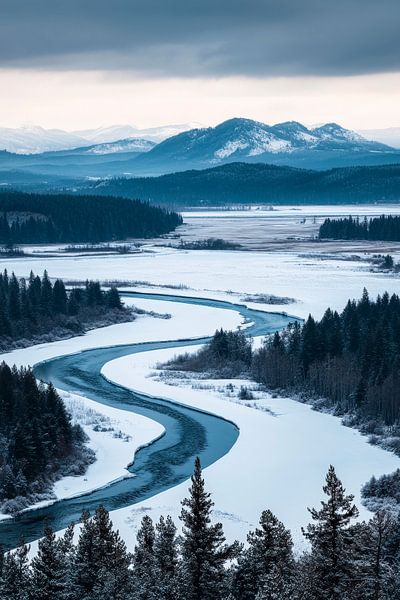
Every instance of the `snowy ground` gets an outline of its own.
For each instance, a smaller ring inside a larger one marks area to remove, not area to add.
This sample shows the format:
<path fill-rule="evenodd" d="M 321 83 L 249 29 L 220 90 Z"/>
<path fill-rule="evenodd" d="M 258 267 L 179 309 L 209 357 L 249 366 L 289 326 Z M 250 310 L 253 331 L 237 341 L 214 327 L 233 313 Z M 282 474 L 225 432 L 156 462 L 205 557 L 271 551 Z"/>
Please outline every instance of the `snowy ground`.
<path fill-rule="evenodd" d="M 188 211 L 183 213 L 184 224 L 177 230 L 184 241 L 190 241 L 204 239 L 211 237 L 218 237 L 239 243 L 246 249 L 259 250 L 302 247 L 303 248 L 315 246 L 315 242 L 310 243 L 318 234 L 319 227 L 325 218 L 354 216 L 371 218 L 383 214 L 400 214 L 400 204 L 371 205 L 303 206 L 254 206 L 249 210 L 198 210 Z M 347 247 L 361 247 L 368 248 L 374 246 L 369 242 L 346 242 Z M 322 247 L 333 249 L 339 247 L 337 242 L 324 242 Z M 176 244 L 172 238 L 171 243 Z"/>
<path fill-rule="evenodd" d="M 385 291 L 400 292 L 400 275 L 371 272 L 368 264 L 359 260 L 344 260 L 340 257 L 315 253 L 302 254 L 297 252 L 252 252 L 182 251 L 171 249 L 159 249 L 155 254 L 115 257 L 95 257 L 9 260 L 6 265 L 9 271 L 14 270 L 17 275 L 26 276 L 31 269 L 40 274 L 46 267 L 51 277 L 61 277 L 70 280 L 90 278 L 104 280 L 115 279 L 127 282 L 140 281 L 162 286 L 169 285 L 175 287 L 159 289 L 164 293 L 221 298 L 236 302 L 247 294 L 267 294 L 295 298 L 297 303 L 286 305 L 263 306 L 266 310 L 283 311 L 306 318 L 310 312 L 316 317 L 320 317 L 328 306 L 341 311 L 349 297 L 359 298 L 365 286 L 372 296 Z M 147 285 L 143 284 L 134 289 L 149 291 Z M 256 304 L 256 308 L 263 308 L 262 304 Z M 150 291 L 158 291 L 153 287 Z"/>
<path fill-rule="evenodd" d="M 303 543 L 300 528 L 310 522 L 307 507 L 318 506 L 322 496 L 322 485 L 329 465 L 333 464 L 349 492 L 353 493 L 361 510 L 360 518 L 367 518 L 369 513 L 360 504 L 360 488 L 371 476 L 391 472 L 400 466 L 400 458 L 367 443 L 367 439 L 355 430 L 343 426 L 338 418 L 314 411 L 309 406 L 287 398 L 274 398 L 267 394 L 257 394 L 254 401 L 243 402 L 237 400 L 238 387 L 245 381 L 232 381 L 236 389 L 234 393 L 226 393 L 227 380 L 216 381 L 198 380 L 165 381 L 153 376 L 157 363 L 168 361 L 177 352 L 173 349 L 166 349 L 118 359 L 106 364 L 102 370 L 106 377 L 129 388 L 174 400 L 178 402 L 206 410 L 235 422 L 240 428 L 239 439 L 228 454 L 205 470 L 207 488 L 212 492 L 215 505 L 214 518 L 222 522 L 229 538 L 244 541 L 249 528 L 254 527 L 262 510 L 269 508 L 291 529 L 298 549 Z M 130 508 L 114 511 L 111 517 L 130 545 L 143 515 L 148 514 L 156 520 L 162 514 L 171 514 L 176 520 L 180 511 L 180 502 L 187 492 L 188 484 L 184 483 Z"/>
<path fill-rule="evenodd" d="M 86 398 L 62 391 L 62 396 L 74 423 L 80 423 L 89 438 L 88 444 L 96 454 L 96 461 L 91 464 L 83 476 L 71 476 L 62 478 L 54 484 L 53 491 L 55 499 L 63 499 L 79 495 L 109 484 L 118 479 L 133 476 L 127 469 L 132 462 L 137 449 L 162 435 L 165 429 L 158 423 L 146 417 L 130 412 L 99 404 Z M 40 506 L 49 505 L 48 501 L 34 506 Z"/>

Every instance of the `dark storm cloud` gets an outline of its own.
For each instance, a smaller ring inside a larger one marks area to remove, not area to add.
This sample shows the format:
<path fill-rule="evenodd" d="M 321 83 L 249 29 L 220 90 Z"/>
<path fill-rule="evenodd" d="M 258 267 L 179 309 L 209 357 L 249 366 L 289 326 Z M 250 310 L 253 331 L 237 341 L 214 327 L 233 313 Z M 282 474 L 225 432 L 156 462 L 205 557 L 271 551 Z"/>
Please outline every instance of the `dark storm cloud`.
<path fill-rule="evenodd" d="M 284 75 L 347 75 L 400 70 L 400 4 L 398 0 L 121 0 L 0 0 L 0 67 L 121 70 L 149 77 L 165 76 Z"/>

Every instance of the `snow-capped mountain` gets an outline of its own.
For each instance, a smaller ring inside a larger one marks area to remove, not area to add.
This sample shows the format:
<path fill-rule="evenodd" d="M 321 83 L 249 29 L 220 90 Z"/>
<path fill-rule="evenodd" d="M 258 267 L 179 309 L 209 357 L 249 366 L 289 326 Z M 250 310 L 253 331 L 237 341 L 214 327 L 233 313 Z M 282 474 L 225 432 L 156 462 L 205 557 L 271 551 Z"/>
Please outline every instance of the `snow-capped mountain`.
<path fill-rule="evenodd" d="M 363 154 L 393 152 L 392 148 L 383 144 L 365 139 L 356 132 L 346 129 L 335 123 L 330 123 L 310 129 L 300 123 L 293 121 L 278 124 L 271 126 L 251 119 L 235 118 L 226 121 L 214 127 L 194 129 L 169 138 L 144 155 L 138 157 L 137 163 L 151 167 L 181 170 L 184 163 L 188 168 L 210 166 L 232 161 L 263 162 L 290 164 L 318 157 L 322 159 L 338 156 L 342 160 L 349 154 L 349 158 Z"/>
<path fill-rule="evenodd" d="M 102 155 L 122 153 L 140 153 L 149 151 L 157 144 L 149 140 L 138 138 L 126 138 L 128 139 L 123 139 L 113 142 L 98 144 L 81 149 L 81 153 L 96 155 Z"/>
<path fill-rule="evenodd" d="M 73 132 L 77 135 L 94 144 L 106 143 L 113 142 L 130 138 L 140 139 L 144 139 L 158 143 L 170 137 L 199 126 L 199 123 L 188 123 L 184 124 L 167 125 L 158 127 L 141 129 L 130 125 L 117 125 L 88 130 L 80 130 Z"/>
<path fill-rule="evenodd" d="M 142 129 L 129 125 L 121 125 L 69 132 L 59 129 L 47 129 L 32 125 L 28 125 L 17 128 L 0 127 L 0 149 L 19 154 L 37 154 L 47 152 L 73 149 L 102 144 L 107 144 L 120 141 L 124 142 L 128 139 L 150 141 L 154 144 L 200 125 L 197 123 L 187 123 Z M 112 147 L 110 152 L 117 152 Z"/>
<path fill-rule="evenodd" d="M 0 149 L 19 154 L 33 154 L 51 151 L 73 148 L 80 146 L 87 145 L 87 141 L 77 134 L 58 129 L 45 129 L 41 127 L 32 125 L 27 125 L 17 128 L 12 128 L 0 127 Z"/>

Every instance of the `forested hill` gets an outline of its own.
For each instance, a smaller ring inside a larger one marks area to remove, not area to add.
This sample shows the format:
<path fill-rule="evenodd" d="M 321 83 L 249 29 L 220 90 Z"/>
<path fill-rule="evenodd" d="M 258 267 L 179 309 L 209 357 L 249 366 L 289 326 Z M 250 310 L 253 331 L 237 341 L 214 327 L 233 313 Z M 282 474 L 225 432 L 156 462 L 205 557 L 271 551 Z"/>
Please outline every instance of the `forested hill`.
<path fill-rule="evenodd" d="M 0 196 L 0 244 L 15 243 L 94 242 L 131 238 L 146 238 L 161 235 L 173 230 L 183 222 L 179 214 L 136 200 L 124 198 L 97 196 L 78 196 L 63 194 L 54 195 L 38 194 L 27 194 L 19 192 L 2 192 Z"/>
<path fill-rule="evenodd" d="M 400 216 L 383 215 L 382 216 L 369 219 L 365 218 L 362 220 L 351 217 L 339 219 L 326 219 L 319 229 L 319 237 L 322 239 L 330 238 L 331 239 L 362 239 L 392 241 L 400 241 Z"/>
<path fill-rule="evenodd" d="M 380 166 L 340 168 L 323 171 L 316 171 L 264 164 L 232 163 L 204 170 L 193 170 L 153 177 L 112 179 L 93 184 L 93 193 L 110 194 L 129 197 L 139 197 L 149 199 L 154 202 L 176 205 L 211 205 L 231 203 L 312 203 L 373 202 L 400 201 L 400 164 Z"/>

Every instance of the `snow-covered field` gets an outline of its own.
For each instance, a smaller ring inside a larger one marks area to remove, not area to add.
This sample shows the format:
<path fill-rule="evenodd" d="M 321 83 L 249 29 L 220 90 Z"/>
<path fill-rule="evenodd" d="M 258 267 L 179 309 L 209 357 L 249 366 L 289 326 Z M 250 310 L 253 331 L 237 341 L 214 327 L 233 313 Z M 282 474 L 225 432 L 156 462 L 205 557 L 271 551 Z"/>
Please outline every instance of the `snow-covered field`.
<path fill-rule="evenodd" d="M 291 529 L 297 548 L 302 547 L 303 541 L 300 528 L 310 522 L 307 507 L 318 506 L 322 496 L 322 485 L 329 465 L 333 464 L 349 492 L 353 493 L 361 510 L 360 518 L 368 518 L 368 512 L 360 504 L 360 488 L 371 476 L 391 472 L 400 466 L 400 458 L 367 443 L 367 439 L 355 430 L 342 425 L 340 419 L 330 415 L 313 411 L 311 407 L 288 398 L 274 398 L 265 393 L 254 402 L 259 408 L 249 407 L 235 400 L 235 395 L 222 394 L 221 389 L 230 381 L 190 381 L 178 387 L 151 375 L 155 373 L 155 366 L 168 360 L 177 352 L 173 349 L 166 349 L 118 359 L 106 364 L 102 371 L 107 378 L 132 389 L 170 399 L 187 405 L 206 410 L 235 422 L 240 428 L 239 439 L 228 454 L 205 470 L 207 488 L 212 492 L 215 503 L 214 518 L 222 522 L 228 538 L 244 541 L 248 530 L 255 526 L 262 510 L 269 508 Z M 155 520 L 162 514 L 170 514 L 177 520 L 180 510 L 180 502 L 187 492 L 188 484 L 184 483 L 132 507 L 114 511 L 112 519 L 130 545 L 143 515 L 148 514 Z M 245 382 L 233 381 L 236 387 Z"/>
<path fill-rule="evenodd" d="M 75 477 L 65 477 L 55 483 L 53 491 L 57 499 L 66 498 L 88 492 L 108 484 L 117 479 L 133 476 L 127 469 L 133 460 L 136 450 L 162 435 L 165 430 L 162 425 L 153 420 L 131 412 L 99 404 L 89 399 L 72 394 L 63 392 L 62 396 L 71 415 L 73 421 L 80 424 L 89 438 L 89 444 L 96 454 L 96 461 L 91 464 L 83 476 Z"/>
<path fill-rule="evenodd" d="M 318 229 L 326 217 L 345 217 L 349 215 L 368 218 L 378 216 L 382 214 L 400 214 L 400 204 L 384 205 L 348 205 L 326 206 L 311 205 L 297 206 L 277 206 L 269 207 L 264 205 L 247 207 L 243 210 L 197 210 L 183 212 L 184 224 L 177 230 L 184 241 L 190 241 L 214 237 L 218 237 L 239 243 L 245 248 L 253 250 L 261 249 L 266 250 L 273 249 L 277 250 L 279 247 L 296 248 L 300 242 L 303 248 L 316 246 L 314 239 L 318 237 Z M 346 242 L 348 247 L 356 247 L 373 248 L 374 244 L 370 242 Z M 317 245 L 336 250 L 339 244 L 325 241 Z"/>
<path fill-rule="evenodd" d="M 181 212 L 185 221 L 194 218 L 240 218 L 251 218 L 255 216 L 263 216 L 271 218 L 280 217 L 285 217 L 289 219 L 293 217 L 338 217 L 351 215 L 361 217 L 368 216 L 366 217 L 378 216 L 382 214 L 400 214 L 400 204 L 368 204 L 362 205 L 358 204 L 350 205 L 347 204 L 343 205 L 275 205 L 271 206 L 261 205 L 253 205 L 242 210 L 235 209 L 229 210 L 222 210 L 218 208 L 214 210 L 206 209 L 202 210 L 196 209 Z"/>
<path fill-rule="evenodd" d="M 323 257 L 317 253 L 280 252 L 186 251 L 159 248 L 157 253 L 131 256 L 34 259 L 16 259 L 7 261 L 8 270 L 22 276 L 28 275 L 30 270 L 40 274 L 46 267 L 51 277 L 60 277 L 70 280 L 90 278 L 104 280 L 115 279 L 127 282 L 140 281 L 157 285 L 186 286 L 191 289 L 160 289 L 163 293 L 220 298 L 236 302 L 246 294 L 270 294 L 295 298 L 298 302 L 294 304 L 264 306 L 265 310 L 282 311 L 305 317 L 311 312 L 315 317 L 320 317 L 328 306 L 341 310 L 349 298 L 359 298 L 365 286 L 372 296 L 385 291 L 400 292 L 400 276 L 371 272 L 368 264 L 357 260 L 343 260 L 337 257 Z M 144 284 L 134 289 L 149 291 Z M 263 308 L 258 303 L 256 308 Z"/>

